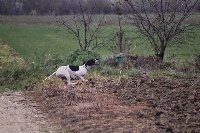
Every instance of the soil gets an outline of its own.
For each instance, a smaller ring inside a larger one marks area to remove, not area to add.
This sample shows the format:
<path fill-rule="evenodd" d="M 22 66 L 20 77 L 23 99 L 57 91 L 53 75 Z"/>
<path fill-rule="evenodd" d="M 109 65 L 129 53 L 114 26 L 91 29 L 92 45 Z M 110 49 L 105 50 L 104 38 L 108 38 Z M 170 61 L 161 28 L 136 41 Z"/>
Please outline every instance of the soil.
<path fill-rule="evenodd" d="M 104 78 L 96 76 L 90 78 L 88 82 L 82 83 L 76 86 L 63 89 L 63 85 L 61 81 L 55 82 L 52 81 L 47 84 L 44 84 L 41 89 L 27 92 L 26 97 L 27 100 L 36 102 L 37 110 L 40 110 L 44 116 L 48 118 L 54 126 L 59 127 L 55 132 L 58 133 L 77 132 L 86 133 L 99 132 L 108 133 L 113 132 L 122 133 L 156 133 L 167 132 L 176 133 L 187 132 L 200 133 L 200 77 L 186 78 L 149 77 L 146 73 L 142 73 L 127 78 L 121 77 L 113 79 L 109 78 Z"/>
<path fill-rule="evenodd" d="M 1 133 L 39 133 L 43 132 L 48 133 L 69 133 L 67 132 L 96 133 L 98 132 L 107 133 L 113 132 L 118 133 L 180 133 L 184 132 L 193 133 L 200 133 L 200 77 L 186 78 L 181 78 L 151 77 L 144 73 L 143 73 L 129 77 L 106 78 L 95 76 L 90 78 L 88 82 L 80 83 L 75 86 L 64 89 L 62 81 L 51 81 L 42 85 L 42 87 L 36 90 L 19 92 L 7 92 L 0 95 L 0 125 Z"/>
<path fill-rule="evenodd" d="M 37 104 L 36 106 L 35 102 L 29 103 L 28 102 L 26 99 L 25 101 L 24 92 L 19 91 L 17 92 L 7 92 L 0 94 L 0 133 L 39 133 L 49 131 L 51 131 L 51 127 L 48 124 L 48 119 L 43 116 L 40 111 L 36 109 Z"/>

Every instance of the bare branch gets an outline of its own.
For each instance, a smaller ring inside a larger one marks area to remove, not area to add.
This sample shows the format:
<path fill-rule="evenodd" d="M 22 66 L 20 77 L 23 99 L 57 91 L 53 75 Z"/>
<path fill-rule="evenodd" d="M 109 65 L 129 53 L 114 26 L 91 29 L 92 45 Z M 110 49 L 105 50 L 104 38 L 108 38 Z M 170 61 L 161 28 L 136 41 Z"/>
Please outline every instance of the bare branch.
<path fill-rule="evenodd" d="M 95 14 L 91 13 L 92 10 L 91 9 L 89 13 L 88 9 L 82 5 L 85 3 L 80 1 L 79 2 L 78 4 L 80 9 L 80 14 L 75 14 L 75 13 L 73 10 L 74 13 L 71 19 L 69 20 L 73 21 L 73 25 L 72 23 L 67 23 L 61 16 L 60 18 L 54 15 L 54 17 L 56 20 L 59 26 L 71 34 L 75 37 L 81 49 L 84 50 L 93 49 L 98 47 L 100 33 L 102 32 L 105 27 L 103 29 L 102 24 L 104 19 L 104 15 L 100 20 L 100 21 L 95 24 L 94 20 L 96 19 Z"/>
<path fill-rule="evenodd" d="M 168 0 L 143 0 L 139 1 L 135 0 L 125 0 L 127 5 L 132 8 L 132 17 L 128 16 L 129 19 L 133 22 L 132 24 L 137 27 L 144 36 L 147 37 L 154 49 L 158 56 L 163 60 L 165 50 L 170 40 L 176 36 L 185 32 L 189 26 L 192 26 L 189 24 L 185 24 L 185 20 L 192 14 L 194 10 L 198 0 L 192 2 L 189 0 L 172 0 L 174 1 Z"/>

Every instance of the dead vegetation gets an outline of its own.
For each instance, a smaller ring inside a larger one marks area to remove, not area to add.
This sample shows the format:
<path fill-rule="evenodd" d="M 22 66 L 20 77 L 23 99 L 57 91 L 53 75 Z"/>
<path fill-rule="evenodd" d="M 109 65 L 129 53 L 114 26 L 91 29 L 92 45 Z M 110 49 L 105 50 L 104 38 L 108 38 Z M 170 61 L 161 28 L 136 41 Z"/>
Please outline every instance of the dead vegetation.
<path fill-rule="evenodd" d="M 56 132 L 105 132 L 103 133 L 116 132 L 136 133 L 145 132 L 151 133 L 158 132 L 200 132 L 200 89 L 200 81 L 199 77 L 187 79 L 188 78 L 178 79 L 173 79 L 161 77 L 150 77 L 146 74 L 139 74 L 131 77 L 115 79 L 99 77 L 97 76 L 90 78 L 88 82 L 65 90 L 61 86 L 61 82 L 51 82 L 47 85 L 43 85 L 41 89 L 36 91 L 27 92 L 27 99 L 37 102 L 38 109 L 42 110 L 45 115 L 52 120 L 53 123 L 60 127 Z"/>

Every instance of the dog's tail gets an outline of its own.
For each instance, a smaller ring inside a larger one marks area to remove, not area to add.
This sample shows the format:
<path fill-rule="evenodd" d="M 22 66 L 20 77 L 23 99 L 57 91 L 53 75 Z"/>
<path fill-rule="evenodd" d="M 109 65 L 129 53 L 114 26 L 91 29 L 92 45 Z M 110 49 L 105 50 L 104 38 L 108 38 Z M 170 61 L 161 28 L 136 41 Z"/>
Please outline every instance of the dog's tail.
<path fill-rule="evenodd" d="M 54 72 L 54 73 L 47 77 L 42 81 L 44 81 L 48 79 L 53 76 L 56 72 Z"/>

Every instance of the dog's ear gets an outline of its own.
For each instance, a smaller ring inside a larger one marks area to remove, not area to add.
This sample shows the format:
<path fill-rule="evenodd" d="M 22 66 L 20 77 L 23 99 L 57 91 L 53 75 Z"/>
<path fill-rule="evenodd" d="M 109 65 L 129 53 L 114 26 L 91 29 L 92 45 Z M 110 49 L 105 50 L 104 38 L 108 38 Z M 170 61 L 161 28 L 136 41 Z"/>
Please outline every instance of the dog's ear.
<path fill-rule="evenodd" d="M 87 61 L 84 63 L 86 66 L 91 66 L 95 64 L 95 59 L 91 59 Z"/>
<path fill-rule="evenodd" d="M 85 62 L 87 61 L 83 62 L 83 65 L 87 63 Z"/>

